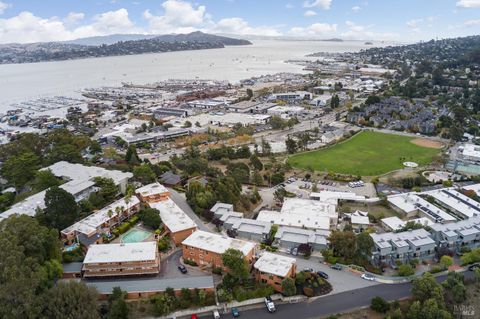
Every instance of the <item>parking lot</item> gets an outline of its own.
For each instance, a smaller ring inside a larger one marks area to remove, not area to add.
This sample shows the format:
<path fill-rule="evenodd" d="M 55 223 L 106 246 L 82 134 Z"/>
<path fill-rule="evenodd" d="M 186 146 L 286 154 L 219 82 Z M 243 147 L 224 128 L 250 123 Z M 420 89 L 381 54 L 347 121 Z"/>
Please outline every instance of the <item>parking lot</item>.
<path fill-rule="evenodd" d="M 206 272 L 200 271 L 198 267 L 191 267 L 187 266 L 188 274 L 183 274 L 179 271 L 178 266 L 181 265 L 180 260 L 182 254 L 182 250 L 178 250 L 161 262 L 161 268 L 159 276 L 163 278 L 173 278 L 189 276 L 200 276 L 211 275 L 211 272 Z"/>

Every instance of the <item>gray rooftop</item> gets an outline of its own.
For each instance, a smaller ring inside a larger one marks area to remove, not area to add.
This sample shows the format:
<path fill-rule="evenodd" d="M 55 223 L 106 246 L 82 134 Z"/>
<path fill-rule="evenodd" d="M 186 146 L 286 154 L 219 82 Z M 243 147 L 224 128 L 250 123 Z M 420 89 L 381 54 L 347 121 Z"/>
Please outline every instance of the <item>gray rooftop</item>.
<path fill-rule="evenodd" d="M 206 276 L 192 277 L 188 277 L 170 278 L 164 279 L 156 277 L 152 278 L 143 278 L 124 280 L 89 280 L 84 282 L 88 285 L 94 287 L 102 294 L 110 294 L 114 287 L 120 287 L 123 291 L 127 291 L 129 293 L 156 292 L 160 292 L 165 291 L 168 287 L 177 290 L 184 288 L 194 289 L 195 288 L 214 288 L 213 276 Z"/>

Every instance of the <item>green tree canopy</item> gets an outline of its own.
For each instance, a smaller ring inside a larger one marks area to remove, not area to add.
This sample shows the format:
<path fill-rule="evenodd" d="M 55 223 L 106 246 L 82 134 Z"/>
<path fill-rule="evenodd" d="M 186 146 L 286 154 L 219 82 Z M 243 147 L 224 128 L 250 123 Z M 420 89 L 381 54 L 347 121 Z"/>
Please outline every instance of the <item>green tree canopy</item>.
<path fill-rule="evenodd" d="M 60 182 L 58 178 L 49 170 L 43 170 L 41 171 L 37 171 L 35 175 L 35 178 L 33 182 L 33 186 L 35 191 L 38 192 L 42 191 L 50 187 L 55 186 L 59 186 Z"/>
<path fill-rule="evenodd" d="M 34 179 L 36 173 L 40 166 L 40 160 L 37 155 L 31 152 L 26 152 L 19 155 L 12 155 L 6 160 L 2 166 L 1 171 L 3 177 L 18 190 L 19 190 L 29 182 Z"/>
<path fill-rule="evenodd" d="M 139 216 L 141 221 L 142 220 L 144 225 L 150 228 L 154 229 L 158 229 L 161 223 L 160 213 L 157 209 L 151 208 L 146 208 L 139 212 Z"/>
<path fill-rule="evenodd" d="M 154 182 L 156 177 L 156 176 L 149 164 L 143 164 L 139 166 L 136 166 L 133 170 L 134 178 L 140 182 L 144 184 L 148 184 Z"/>
<path fill-rule="evenodd" d="M 230 275 L 235 278 L 240 280 L 248 278 L 249 273 L 248 264 L 242 252 L 236 249 L 230 248 L 225 251 L 222 255 L 222 262 L 224 266 L 228 268 Z"/>
<path fill-rule="evenodd" d="M 61 188 L 54 186 L 47 190 L 45 194 L 45 205 L 44 214 L 46 224 L 56 229 L 61 230 L 73 224 L 77 218 L 79 209 L 74 197 L 74 196 Z"/>
<path fill-rule="evenodd" d="M 292 296 L 296 294 L 296 289 L 295 282 L 292 278 L 288 277 L 284 279 L 281 284 L 282 284 L 283 295 L 288 296 Z"/>

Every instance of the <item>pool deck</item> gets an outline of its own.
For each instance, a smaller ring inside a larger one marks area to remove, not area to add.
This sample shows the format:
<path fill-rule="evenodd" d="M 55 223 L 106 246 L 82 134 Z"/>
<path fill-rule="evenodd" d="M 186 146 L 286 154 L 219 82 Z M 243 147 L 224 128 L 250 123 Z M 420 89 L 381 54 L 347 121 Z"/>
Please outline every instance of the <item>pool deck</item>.
<path fill-rule="evenodd" d="M 137 224 L 137 225 L 133 227 L 128 231 L 121 235 L 111 242 L 112 243 L 120 243 L 121 241 L 122 236 L 133 230 L 138 230 L 145 231 L 150 233 L 150 236 L 147 237 L 143 240 L 140 242 L 153 241 L 155 240 L 155 235 L 152 231 L 145 228 L 140 225 Z"/>

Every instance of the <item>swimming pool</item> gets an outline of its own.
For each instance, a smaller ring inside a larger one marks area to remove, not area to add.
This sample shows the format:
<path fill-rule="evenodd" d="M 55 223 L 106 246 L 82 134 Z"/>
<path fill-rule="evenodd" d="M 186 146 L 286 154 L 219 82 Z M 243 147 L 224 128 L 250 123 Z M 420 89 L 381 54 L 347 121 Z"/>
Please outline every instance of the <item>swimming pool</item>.
<path fill-rule="evenodd" d="M 135 243 L 144 241 L 147 238 L 151 235 L 151 233 L 147 231 L 139 229 L 131 229 L 122 236 L 122 242 L 127 243 Z"/>

